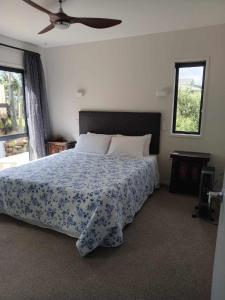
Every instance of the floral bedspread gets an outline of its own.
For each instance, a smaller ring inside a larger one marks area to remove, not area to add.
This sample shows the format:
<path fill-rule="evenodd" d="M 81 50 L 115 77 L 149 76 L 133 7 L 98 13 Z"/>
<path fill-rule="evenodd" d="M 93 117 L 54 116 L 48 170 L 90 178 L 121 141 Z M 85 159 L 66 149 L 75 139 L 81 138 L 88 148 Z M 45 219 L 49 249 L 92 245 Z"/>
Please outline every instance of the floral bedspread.
<path fill-rule="evenodd" d="M 0 172 L 0 212 L 36 225 L 53 229 L 79 239 L 75 243 L 80 254 L 84 256 L 99 246 L 110 247 L 115 247 L 123 243 L 123 227 L 132 221 L 136 212 L 140 209 L 147 198 L 154 190 L 158 183 L 155 165 L 151 159 L 131 159 L 124 157 L 120 158 L 113 156 L 78 153 L 73 149 L 59 154 L 53 155 L 22 166 L 9 169 Z"/>

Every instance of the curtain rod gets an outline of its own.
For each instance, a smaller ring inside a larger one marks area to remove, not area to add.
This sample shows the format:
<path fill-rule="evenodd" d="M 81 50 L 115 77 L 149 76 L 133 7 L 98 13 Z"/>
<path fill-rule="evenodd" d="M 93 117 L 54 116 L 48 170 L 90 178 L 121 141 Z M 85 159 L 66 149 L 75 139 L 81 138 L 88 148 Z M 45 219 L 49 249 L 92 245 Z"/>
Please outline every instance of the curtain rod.
<path fill-rule="evenodd" d="M 17 47 L 9 45 L 2 43 L 0 43 L 0 47 L 1 46 L 17 50 L 25 52 L 27 52 L 40 55 L 39 53 L 32 51 Z"/>

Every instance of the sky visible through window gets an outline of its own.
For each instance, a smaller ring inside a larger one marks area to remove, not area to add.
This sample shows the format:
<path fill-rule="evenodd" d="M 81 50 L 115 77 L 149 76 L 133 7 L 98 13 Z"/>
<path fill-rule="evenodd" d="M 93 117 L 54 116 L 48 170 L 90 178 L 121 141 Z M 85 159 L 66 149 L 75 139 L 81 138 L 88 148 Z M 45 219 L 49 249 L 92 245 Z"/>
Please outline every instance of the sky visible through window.
<path fill-rule="evenodd" d="M 179 79 L 182 80 L 193 80 L 196 85 L 202 86 L 202 80 L 204 68 L 202 66 L 200 67 L 196 67 L 180 68 L 179 73 Z"/>

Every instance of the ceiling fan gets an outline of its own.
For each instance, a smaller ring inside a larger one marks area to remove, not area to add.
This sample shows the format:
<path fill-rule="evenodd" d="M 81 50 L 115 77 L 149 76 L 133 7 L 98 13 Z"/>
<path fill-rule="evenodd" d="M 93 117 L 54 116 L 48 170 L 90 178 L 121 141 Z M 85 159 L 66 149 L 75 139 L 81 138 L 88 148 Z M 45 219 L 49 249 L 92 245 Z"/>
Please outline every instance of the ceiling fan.
<path fill-rule="evenodd" d="M 59 3 L 60 7 L 58 13 L 53 13 L 30 0 L 22 0 L 25 2 L 35 8 L 49 15 L 50 19 L 50 25 L 45 28 L 37 34 L 42 34 L 47 32 L 53 29 L 54 28 L 65 29 L 69 28 L 70 25 L 76 23 L 80 23 L 87 26 L 98 29 L 100 29 L 112 27 L 121 23 L 122 21 L 120 20 L 104 18 L 92 18 L 74 17 L 70 16 L 65 13 L 64 12 L 62 8 L 62 0 L 59 0 Z"/>

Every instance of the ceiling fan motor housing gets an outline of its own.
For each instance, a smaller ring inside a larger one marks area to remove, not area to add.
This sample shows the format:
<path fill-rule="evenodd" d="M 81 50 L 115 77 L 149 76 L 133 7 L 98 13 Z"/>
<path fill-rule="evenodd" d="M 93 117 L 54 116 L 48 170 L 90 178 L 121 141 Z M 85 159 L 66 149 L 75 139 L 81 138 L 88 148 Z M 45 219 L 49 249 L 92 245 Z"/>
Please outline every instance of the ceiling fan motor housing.
<path fill-rule="evenodd" d="M 55 22 L 54 21 L 54 26 L 59 29 L 62 30 L 68 29 L 70 27 L 70 23 L 62 20 L 60 20 Z"/>

